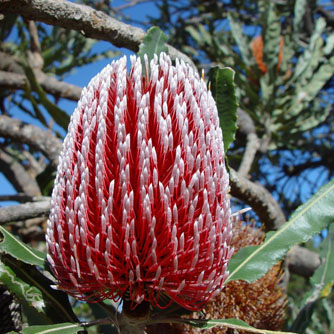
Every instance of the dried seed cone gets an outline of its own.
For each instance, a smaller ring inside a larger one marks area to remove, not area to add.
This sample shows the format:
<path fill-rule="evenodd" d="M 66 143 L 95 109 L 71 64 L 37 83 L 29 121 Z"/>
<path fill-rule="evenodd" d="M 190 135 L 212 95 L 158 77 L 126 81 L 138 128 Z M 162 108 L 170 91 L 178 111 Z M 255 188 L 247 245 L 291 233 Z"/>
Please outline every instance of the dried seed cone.
<path fill-rule="evenodd" d="M 282 326 L 284 322 L 287 297 L 281 286 L 279 284 L 282 278 L 283 273 L 280 262 L 272 268 L 262 277 L 253 283 L 250 284 L 244 281 L 239 280 L 230 282 L 224 287 L 223 291 L 209 302 L 202 311 L 206 318 L 211 319 L 236 318 L 240 319 L 257 328 L 271 330 L 279 330 Z M 250 225 L 245 225 L 243 222 L 239 221 L 234 224 L 233 231 L 233 235 L 231 243 L 237 252 L 241 248 L 250 245 L 257 245 L 261 244 L 265 236 L 263 231 Z M 245 331 L 237 331 L 220 327 L 216 327 L 205 331 L 205 333 L 229 334 L 236 333 L 249 333 Z M 182 331 L 185 333 L 198 333 L 202 331 L 194 328 L 189 328 Z M 197 318 L 201 315 L 194 313 L 192 317 Z"/>
<path fill-rule="evenodd" d="M 250 46 L 252 51 L 253 57 L 254 57 L 258 67 L 262 73 L 264 75 L 267 71 L 267 66 L 263 61 L 263 52 L 264 46 L 263 39 L 261 35 L 259 35 L 253 38 Z M 284 40 L 282 36 L 280 39 L 278 56 L 277 63 L 277 71 L 279 71 L 283 58 L 283 57 Z"/>
<path fill-rule="evenodd" d="M 76 297 L 90 301 L 124 297 L 131 300 L 134 306 L 145 300 L 156 306 L 161 306 L 161 295 L 167 296 L 187 309 L 198 309 L 215 293 L 220 289 L 228 274 L 226 268 L 232 253 L 230 246 L 231 231 L 228 175 L 225 168 L 223 143 L 216 105 L 204 81 L 186 64 L 177 60 L 175 67 L 166 53 L 142 65 L 141 58 L 131 57 L 131 70 L 127 72 L 127 62 L 125 57 L 109 65 L 90 82 L 87 88 L 83 90 L 81 98 L 71 120 L 60 158 L 52 199 L 52 207 L 47 226 L 48 259 L 61 288 Z M 146 76 L 141 74 L 146 67 Z"/>

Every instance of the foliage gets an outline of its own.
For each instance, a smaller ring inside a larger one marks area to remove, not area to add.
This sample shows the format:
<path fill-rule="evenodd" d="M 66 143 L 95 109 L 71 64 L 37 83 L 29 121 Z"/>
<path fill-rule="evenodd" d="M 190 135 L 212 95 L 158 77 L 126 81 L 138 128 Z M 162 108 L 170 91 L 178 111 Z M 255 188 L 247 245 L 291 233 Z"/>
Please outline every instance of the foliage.
<path fill-rule="evenodd" d="M 333 46 L 334 32 L 333 25 L 326 15 L 334 8 L 315 0 L 309 1 L 297 0 L 288 2 L 250 1 L 213 2 L 207 1 L 178 2 L 174 1 L 158 1 L 157 6 L 160 11 L 160 18 L 150 20 L 168 33 L 170 42 L 184 52 L 190 55 L 201 66 L 210 66 L 214 64 L 232 67 L 236 72 L 235 79 L 240 108 L 247 112 L 253 120 L 261 144 L 250 172 L 252 178 L 264 184 L 275 196 L 288 215 L 309 197 L 312 193 L 333 176 L 334 165 L 331 152 L 333 139 L 333 81 L 334 67 Z M 245 149 L 245 135 L 240 128 L 233 146 L 229 153 L 229 163 L 237 170 Z M 263 42 L 255 50 L 251 47 L 255 37 L 261 37 Z"/>

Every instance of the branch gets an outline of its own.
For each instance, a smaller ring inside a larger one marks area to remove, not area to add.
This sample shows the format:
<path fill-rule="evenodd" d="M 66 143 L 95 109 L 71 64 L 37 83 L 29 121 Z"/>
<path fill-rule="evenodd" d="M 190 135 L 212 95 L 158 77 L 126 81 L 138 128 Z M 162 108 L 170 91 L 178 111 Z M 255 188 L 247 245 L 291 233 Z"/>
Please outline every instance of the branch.
<path fill-rule="evenodd" d="M 56 168 L 58 164 L 58 158 L 62 145 L 62 144 L 55 136 L 48 132 L 43 130 L 36 126 L 28 124 L 26 124 L 19 120 L 4 115 L 0 115 L 0 136 L 12 139 L 12 140 L 30 145 L 41 151 L 50 161 L 52 165 Z"/>
<path fill-rule="evenodd" d="M 0 202 L 3 201 L 15 201 L 24 203 L 27 202 L 34 202 L 49 201 L 50 199 L 50 197 L 46 196 L 30 196 L 24 193 L 16 193 L 18 194 L 10 195 L 0 195 Z"/>
<path fill-rule="evenodd" d="M 13 186 L 18 192 L 23 192 L 27 195 L 33 196 L 40 195 L 40 189 L 36 181 L 17 160 L 2 148 L 0 148 L 0 169 L 4 175 L 7 179 Z"/>
<path fill-rule="evenodd" d="M 43 68 L 44 64 L 44 60 L 42 56 L 42 52 L 41 47 L 38 36 L 38 30 L 36 25 L 34 21 L 28 20 L 26 22 L 30 36 L 30 50 L 31 50 L 28 54 L 29 64 L 35 69 L 41 70 Z"/>
<path fill-rule="evenodd" d="M 231 191 L 231 195 L 241 200 L 252 207 L 252 208 L 258 216 L 261 222 L 266 225 L 266 230 L 277 230 L 286 220 L 283 212 L 277 203 L 268 190 L 261 185 L 257 183 L 255 183 L 240 175 L 234 170 L 230 167 Z"/>
<path fill-rule="evenodd" d="M 50 209 L 50 201 L 43 201 L 39 202 L 35 202 L 16 205 L 4 207 L 0 208 L 0 225 L 11 222 L 24 220 L 33 218 L 42 217 L 47 217 L 49 213 Z"/>
<path fill-rule="evenodd" d="M 48 93 L 56 97 L 64 98 L 75 101 L 79 100 L 82 88 L 74 85 L 59 81 L 52 77 L 48 76 L 42 72 L 38 71 L 39 72 L 35 71 L 36 78 L 39 83 L 44 90 Z M 0 88 L 17 89 L 24 89 L 29 84 L 27 79 L 25 75 L 21 74 L 4 71 L 0 71 Z"/>
<path fill-rule="evenodd" d="M 68 29 L 72 29 L 81 32 L 84 36 L 95 39 L 107 41 L 118 47 L 123 47 L 133 51 L 137 52 L 140 44 L 145 36 L 145 31 L 139 28 L 126 24 L 115 19 L 102 12 L 84 5 L 80 5 L 66 0 L 15 0 L 17 1 L 0 0 L 0 12 L 6 14 L 16 14 L 21 15 L 26 19 L 43 22 L 50 25 L 59 26 Z M 177 50 L 172 46 L 168 46 L 170 55 L 174 58 L 177 57 L 182 59 L 190 64 L 195 68 L 193 62 L 184 54 Z"/>
<path fill-rule="evenodd" d="M 247 136 L 247 142 L 241 163 L 238 170 L 238 174 L 241 176 L 247 176 L 250 170 L 256 154 L 257 150 L 259 149 L 260 143 L 256 133 L 255 128 L 253 121 L 249 115 L 245 111 L 238 107 L 237 113 L 238 117 L 238 127 L 241 132 Z"/>
<path fill-rule="evenodd" d="M 298 275 L 308 278 L 312 276 L 314 272 L 318 267 L 321 263 L 320 255 L 304 247 L 298 246 L 293 246 L 287 254 L 286 259 L 289 271 Z"/>

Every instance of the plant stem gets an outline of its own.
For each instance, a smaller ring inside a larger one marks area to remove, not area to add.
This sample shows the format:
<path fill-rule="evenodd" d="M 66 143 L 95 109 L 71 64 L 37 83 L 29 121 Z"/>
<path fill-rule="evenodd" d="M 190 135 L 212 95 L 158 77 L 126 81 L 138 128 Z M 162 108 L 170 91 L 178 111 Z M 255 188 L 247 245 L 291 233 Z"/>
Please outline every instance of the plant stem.
<path fill-rule="evenodd" d="M 146 302 L 142 302 L 142 303 L 138 305 L 134 304 L 127 300 L 123 300 L 123 306 L 119 324 L 121 334 L 142 334 L 146 333 L 145 330 L 147 324 L 150 318 L 150 307 L 149 309 L 150 304 Z"/>

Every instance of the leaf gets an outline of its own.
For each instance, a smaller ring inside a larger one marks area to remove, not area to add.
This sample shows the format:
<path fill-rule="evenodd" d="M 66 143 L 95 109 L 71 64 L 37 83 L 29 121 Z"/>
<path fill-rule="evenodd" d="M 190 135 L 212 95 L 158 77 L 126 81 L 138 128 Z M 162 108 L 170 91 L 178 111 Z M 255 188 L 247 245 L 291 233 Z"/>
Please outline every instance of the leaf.
<path fill-rule="evenodd" d="M 197 43 L 197 44 L 201 45 L 203 43 L 201 34 L 197 31 L 199 30 L 197 29 L 193 26 L 190 25 L 185 28 L 185 29 L 190 35 Z"/>
<path fill-rule="evenodd" d="M 327 63 L 323 64 L 313 76 L 310 81 L 303 89 L 303 90 L 298 92 L 298 94 L 306 94 L 305 101 L 309 102 L 313 100 L 314 98 L 332 76 L 334 73 L 334 57 L 331 57 Z"/>
<path fill-rule="evenodd" d="M 276 72 L 276 68 L 278 63 L 279 57 L 278 58 L 279 53 L 281 33 L 281 27 L 280 18 L 276 11 L 275 2 L 268 2 L 266 10 L 264 14 L 265 23 L 262 31 L 263 45 L 264 45 L 263 50 L 263 59 L 264 63 L 268 66 L 268 72 L 272 72 L 272 76 Z M 272 80 L 276 80 L 273 77 Z"/>
<path fill-rule="evenodd" d="M 4 228 L 5 227 L 0 226 L 0 232 L 3 236 L 3 240 L 0 243 L 0 251 L 9 254 L 15 258 L 24 262 L 25 263 L 33 265 L 44 266 L 46 255 L 39 251 L 34 249 L 28 245 L 24 243 L 18 239 Z"/>
<path fill-rule="evenodd" d="M 79 332 L 80 331 L 84 331 L 85 329 L 83 326 L 77 323 L 60 323 L 62 324 L 49 325 L 35 326 L 31 326 L 22 330 L 22 334 L 50 334 L 75 334 Z M 10 333 L 16 334 L 16 332 L 12 332 Z"/>
<path fill-rule="evenodd" d="M 161 52 L 168 52 L 168 48 L 166 44 L 167 42 L 167 36 L 163 33 L 165 32 L 161 31 L 159 27 L 153 26 L 147 32 L 144 38 L 142 43 L 139 46 L 138 57 L 139 55 L 142 61 L 142 64 L 144 64 L 144 56 L 146 53 L 149 63 L 154 57 L 155 53 L 158 57 Z"/>
<path fill-rule="evenodd" d="M 176 322 L 185 323 L 189 325 L 203 329 L 208 329 L 219 326 L 226 328 L 229 328 L 235 330 L 240 330 L 247 331 L 247 333 L 278 334 L 293 334 L 295 333 L 288 332 L 274 331 L 254 328 L 243 321 L 238 319 L 220 319 L 214 320 L 198 319 L 166 319 L 172 322 Z"/>
<path fill-rule="evenodd" d="M 225 283 L 234 280 L 242 279 L 250 284 L 265 274 L 273 265 L 279 261 L 292 246 L 306 241 L 314 235 L 318 233 L 334 221 L 333 213 L 334 193 L 334 178 L 329 183 L 324 186 L 304 204 L 299 207 L 293 214 L 289 220 L 276 232 L 269 232 L 264 242 L 258 246 L 249 246 L 241 249 L 230 261 L 228 267 L 230 274 Z"/>
<path fill-rule="evenodd" d="M 296 0 L 295 3 L 294 10 L 293 29 L 296 41 L 299 38 L 299 34 L 302 30 L 303 26 L 303 18 L 305 14 L 305 11 L 307 7 L 307 0 Z"/>
<path fill-rule="evenodd" d="M 239 23 L 237 18 L 233 15 L 231 13 L 227 13 L 229 14 L 227 15 L 231 29 L 232 34 L 237 44 L 240 51 L 241 57 L 243 61 L 247 66 L 248 67 L 251 65 L 250 62 L 251 57 L 249 47 L 249 43 L 245 37 L 245 35 L 243 32 L 242 28 Z"/>
<path fill-rule="evenodd" d="M 0 282 L 6 286 L 10 292 L 16 296 L 20 300 L 24 300 L 31 306 L 35 308 L 40 312 L 42 312 L 45 305 L 43 301 L 42 294 L 40 290 L 35 287 L 28 284 L 24 281 L 17 277 L 14 271 L 10 267 L 5 265 L 1 260 L 0 263 Z"/>
<path fill-rule="evenodd" d="M 211 83 L 211 91 L 216 103 L 220 120 L 220 123 L 223 133 L 224 148 L 226 153 L 235 138 L 235 134 L 237 129 L 237 109 L 238 105 L 235 93 L 234 77 L 235 73 L 231 68 L 226 68 L 212 67 L 209 72 L 209 79 Z"/>
<path fill-rule="evenodd" d="M 57 124 L 67 131 L 68 125 L 70 120 L 70 116 L 56 105 L 49 100 L 45 92 L 38 82 L 32 69 L 27 63 L 22 62 L 21 64 L 25 72 L 31 86 L 32 90 L 36 92 L 38 95 L 41 103 Z"/>
<path fill-rule="evenodd" d="M 43 273 L 34 266 L 21 262 L 8 255 L 2 255 L 2 261 L 5 266 L 10 268 L 12 276 L 13 274 L 17 282 L 22 282 L 31 287 L 31 291 L 35 293 L 34 298 L 34 303 L 30 303 L 30 306 L 32 306 L 40 312 L 43 312 L 50 323 L 57 323 L 67 321 L 78 321 L 74 313 L 73 313 L 71 305 L 69 303 L 67 294 L 60 290 L 56 290 L 51 287 L 55 283 L 42 274 Z M 23 301 L 25 301 L 27 297 L 23 294 L 17 294 L 16 297 Z M 15 288 L 14 283 L 7 287 L 11 287 Z"/>
<path fill-rule="evenodd" d="M 329 35 L 326 40 L 326 45 L 323 50 L 323 51 L 325 55 L 329 55 L 333 52 L 334 46 L 334 33 L 333 33 Z"/>
<path fill-rule="evenodd" d="M 36 176 L 36 180 L 43 196 L 51 196 L 55 178 L 56 174 L 56 170 L 55 167 L 50 164 L 51 165 L 47 165 L 45 169 L 40 173 Z"/>
<path fill-rule="evenodd" d="M 316 21 L 314 30 L 310 39 L 310 42 L 304 52 L 298 59 L 291 81 L 297 81 L 298 77 L 302 75 L 307 69 L 310 63 L 314 62 L 314 59 L 313 59 L 317 44 L 317 39 L 322 38 L 321 36 L 326 26 L 326 21 L 322 18 L 320 18 Z"/>
<path fill-rule="evenodd" d="M 334 248 L 334 224 L 329 225 L 329 233 L 327 237 L 323 242 L 321 246 L 321 250 L 320 254 L 322 258 L 322 263 L 317 269 L 311 278 L 310 281 L 313 287 L 311 292 L 305 297 L 303 302 L 302 307 L 293 323 L 290 328 L 290 330 L 293 330 L 299 333 L 304 333 L 306 329 L 311 321 L 311 317 L 316 305 L 319 300 L 328 296 L 332 289 L 334 281 L 334 258 L 333 254 Z"/>

